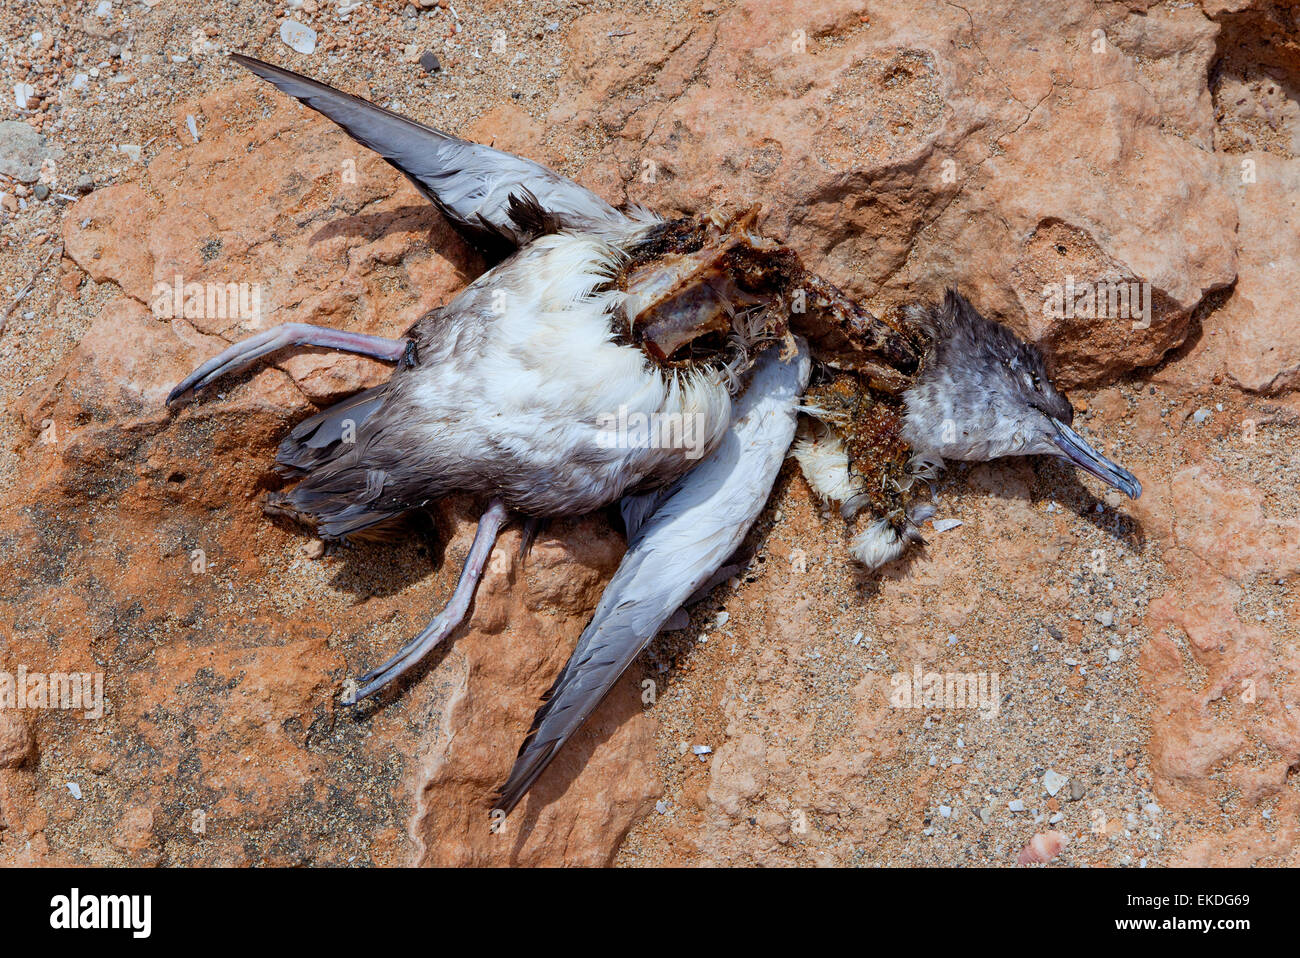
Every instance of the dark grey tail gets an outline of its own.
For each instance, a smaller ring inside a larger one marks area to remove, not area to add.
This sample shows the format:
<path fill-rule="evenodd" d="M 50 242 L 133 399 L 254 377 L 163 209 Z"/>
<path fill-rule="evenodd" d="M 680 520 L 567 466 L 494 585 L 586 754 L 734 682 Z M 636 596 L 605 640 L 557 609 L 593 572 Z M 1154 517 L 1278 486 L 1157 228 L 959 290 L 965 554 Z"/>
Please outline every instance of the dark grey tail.
<path fill-rule="evenodd" d="M 365 426 L 383 407 L 390 383 L 384 383 L 353 395 L 299 423 L 281 443 L 276 459 L 277 470 L 286 476 L 305 477 L 294 489 L 267 497 L 266 509 L 273 514 L 287 515 L 315 529 L 317 535 L 328 542 L 373 534 L 376 528 L 386 525 L 409 510 L 405 501 L 372 495 L 368 487 L 374 472 L 359 465 L 354 454 L 366 437 Z"/>
<path fill-rule="evenodd" d="M 351 447 L 360 431 L 362 424 L 382 406 L 387 394 L 388 383 L 383 383 L 347 398 L 299 423 L 282 441 L 276 457 L 277 470 L 286 475 L 301 476 L 326 464 Z"/>

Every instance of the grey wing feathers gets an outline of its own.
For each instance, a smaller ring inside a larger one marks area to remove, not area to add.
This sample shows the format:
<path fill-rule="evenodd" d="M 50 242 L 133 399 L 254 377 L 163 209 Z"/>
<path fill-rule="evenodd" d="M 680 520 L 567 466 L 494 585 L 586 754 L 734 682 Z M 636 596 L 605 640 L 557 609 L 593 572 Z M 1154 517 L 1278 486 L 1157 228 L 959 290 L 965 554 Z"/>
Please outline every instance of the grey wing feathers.
<path fill-rule="evenodd" d="M 233 60 L 338 124 L 353 138 L 380 155 L 412 181 L 460 231 L 490 254 L 503 255 L 547 231 L 568 228 L 603 234 L 622 234 L 638 223 L 648 222 L 646 212 L 638 210 L 630 217 L 572 181 L 535 162 L 438 131 L 362 99 L 290 71 L 247 56 L 231 54 Z"/>
<path fill-rule="evenodd" d="M 624 496 L 619 505 L 620 513 L 624 523 L 626 540 L 631 542 L 643 525 L 654 513 L 658 507 L 670 493 L 672 486 L 654 490 L 647 493 Z"/>
<path fill-rule="evenodd" d="M 774 347 L 759 359 L 749 388 L 736 406 L 732 425 L 718 449 L 670 488 L 651 517 L 636 522 L 627 553 L 606 589 L 589 624 L 534 720 L 534 727 L 500 793 L 497 808 L 510 812 L 568 739 L 581 726 L 616 681 L 675 610 L 732 555 L 763 508 L 794 434 L 797 402 L 809 377 L 810 361 L 802 343 L 795 356 L 782 360 Z"/>

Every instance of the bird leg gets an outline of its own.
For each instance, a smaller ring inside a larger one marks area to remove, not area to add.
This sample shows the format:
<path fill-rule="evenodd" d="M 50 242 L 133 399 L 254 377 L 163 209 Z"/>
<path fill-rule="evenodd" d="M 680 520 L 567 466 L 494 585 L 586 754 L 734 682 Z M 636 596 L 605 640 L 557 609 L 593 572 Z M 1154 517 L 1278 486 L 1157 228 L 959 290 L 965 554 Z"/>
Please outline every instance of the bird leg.
<path fill-rule="evenodd" d="M 205 387 L 223 375 L 247 367 L 264 355 L 288 346 L 301 345 L 331 348 L 367 356 L 391 363 L 412 358 L 413 342 L 406 339 L 393 339 L 300 323 L 286 323 L 235 344 L 204 363 L 172 390 L 167 399 L 168 406 L 188 393 Z"/>
<path fill-rule="evenodd" d="M 428 626 L 385 663 L 360 677 L 356 682 L 360 687 L 354 692 L 346 693 L 342 699 L 343 705 L 353 705 L 383 688 L 415 665 L 433 648 L 449 635 L 464 619 L 497 537 L 508 516 L 507 509 L 500 499 L 494 497 L 481 517 L 467 558 L 450 601 Z"/>

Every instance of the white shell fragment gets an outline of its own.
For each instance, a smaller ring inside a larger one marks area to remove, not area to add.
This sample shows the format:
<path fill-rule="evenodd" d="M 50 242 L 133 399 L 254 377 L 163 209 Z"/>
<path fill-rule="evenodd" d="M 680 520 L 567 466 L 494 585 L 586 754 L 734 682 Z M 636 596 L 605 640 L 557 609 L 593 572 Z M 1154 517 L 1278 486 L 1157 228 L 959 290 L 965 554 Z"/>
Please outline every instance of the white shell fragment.
<path fill-rule="evenodd" d="M 312 54 L 316 48 L 317 32 L 312 28 L 293 20 L 287 20 L 282 23 L 279 31 L 281 40 L 293 50 L 301 54 Z"/>
<path fill-rule="evenodd" d="M 1049 769 L 1043 776 L 1043 785 L 1045 789 L 1050 796 L 1055 796 L 1068 781 L 1067 777 L 1053 770 Z"/>

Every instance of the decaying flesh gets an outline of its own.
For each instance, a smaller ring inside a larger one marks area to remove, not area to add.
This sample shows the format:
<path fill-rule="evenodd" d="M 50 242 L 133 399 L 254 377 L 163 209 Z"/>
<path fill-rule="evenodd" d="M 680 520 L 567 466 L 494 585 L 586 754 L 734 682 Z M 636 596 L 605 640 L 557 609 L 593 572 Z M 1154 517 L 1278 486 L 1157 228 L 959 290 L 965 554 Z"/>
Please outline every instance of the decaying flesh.
<path fill-rule="evenodd" d="M 833 426 L 842 438 L 852 475 L 861 481 L 862 492 L 853 502 L 844 504 L 846 511 L 857 512 L 865 508 L 874 516 L 895 519 L 901 523 L 905 512 L 904 494 L 910 486 L 908 466 L 912 451 L 902 435 L 904 409 L 900 398 L 869 389 L 854 374 L 834 373 L 805 392 L 804 407 L 817 418 Z"/>
<path fill-rule="evenodd" d="M 629 294 L 626 310 L 630 337 L 658 361 L 670 363 L 711 358 L 730 334 L 740 332 L 775 339 L 791 331 L 808 340 L 818 360 L 834 368 L 857 374 L 875 390 L 896 395 L 907 387 L 920 366 L 925 345 L 912 329 L 877 318 L 827 281 L 806 269 L 795 251 L 751 230 L 758 213 L 757 205 L 729 221 L 712 214 L 669 221 L 656 228 L 635 247 L 615 283 Z"/>
<path fill-rule="evenodd" d="M 783 339 L 792 331 L 808 340 L 823 368 L 823 381 L 807 392 L 804 406 L 842 433 L 852 475 L 861 481 L 862 493 L 845 510 L 846 517 L 861 511 L 885 518 L 900 531 L 906 526 L 910 449 L 902 437 L 902 392 L 916 380 L 930 345 L 923 327 L 882 320 L 860 306 L 830 282 L 806 269 L 795 251 L 752 230 L 759 210 L 756 206 L 727 221 L 714 214 L 670 220 L 655 228 L 632 251 L 614 283 L 629 295 L 625 306 L 626 336 L 661 364 L 678 365 L 722 360 L 736 340 L 750 344 Z M 760 352 L 753 348 L 745 364 Z"/>

